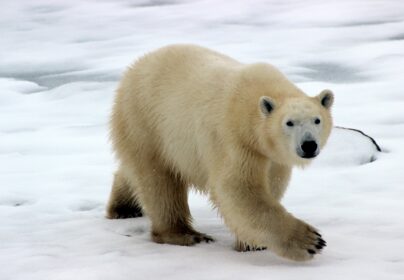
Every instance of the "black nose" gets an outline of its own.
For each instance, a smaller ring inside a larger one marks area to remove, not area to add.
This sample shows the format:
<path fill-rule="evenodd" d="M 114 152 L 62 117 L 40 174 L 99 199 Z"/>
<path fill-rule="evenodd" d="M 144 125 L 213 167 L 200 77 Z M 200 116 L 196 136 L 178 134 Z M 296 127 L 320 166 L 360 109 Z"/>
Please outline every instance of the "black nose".
<path fill-rule="evenodd" d="M 317 155 L 315 153 L 317 150 L 317 143 L 314 141 L 305 141 L 301 146 L 301 148 L 304 153 L 304 157 L 307 158 L 311 158 Z"/>

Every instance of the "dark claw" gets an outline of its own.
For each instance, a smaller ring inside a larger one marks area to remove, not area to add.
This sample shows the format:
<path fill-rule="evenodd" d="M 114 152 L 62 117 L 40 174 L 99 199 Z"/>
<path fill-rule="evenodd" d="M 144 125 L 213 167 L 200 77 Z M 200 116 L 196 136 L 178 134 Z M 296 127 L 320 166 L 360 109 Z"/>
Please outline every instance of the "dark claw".
<path fill-rule="evenodd" d="M 250 251 L 250 246 L 248 244 L 246 247 L 246 251 Z"/>
<path fill-rule="evenodd" d="M 208 243 L 211 242 L 215 241 L 213 239 L 213 238 L 208 237 L 204 237 L 204 241 Z"/>
<path fill-rule="evenodd" d="M 197 236 L 193 236 L 195 237 L 193 238 L 196 243 L 200 243 L 201 242 L 201 238 Z"/>
<path fill-rule="evenodd" d="M 314 235 L 315 234 L 320 237 L 321 237 L 321 234 L 317 233 L 319 232 L 314 231 Z"/>
<path fill-rule="evenodd" d="M 309 254 L 314 255 L 316 252 L 314 250 L 310 249 L 307 250 Z"/>
<path fill-rule="evenodd" d="M 316 249 L 320 249 L 319 250 L 323 248 L 323 245 L 315 245 Z"/>
<path fill-rule="evenodd" d="M 267 247 L 256 247 L 256 250 L 259 251 L 263 251 L 267 249 Z"/>

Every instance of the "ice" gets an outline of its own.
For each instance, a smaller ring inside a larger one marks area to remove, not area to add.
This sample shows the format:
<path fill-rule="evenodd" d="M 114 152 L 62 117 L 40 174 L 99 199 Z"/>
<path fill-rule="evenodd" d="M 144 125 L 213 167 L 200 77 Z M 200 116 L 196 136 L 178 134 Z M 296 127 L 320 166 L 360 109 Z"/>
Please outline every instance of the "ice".
<path fill-rule="evenodd" d="M 339 166 L 346 167 L 350 165 L 356 166 L 373 162 L 377 159 L 381 149 L 375 140 L 367 135 L 363 135 L 363 131 L 358 131 L 347 128 L 335 127 L 333 130 L 331 135 L 325 148 L 311 166 L 316 168 L 327 167 L 337 167 Z"/>
<path fill-rule="evenodd" d="M 322 1 L 316 0 L 263 1 L 163 0 L 91 0 L 83 1 L 19 0 L 0 3 L 0 279 L 197 279 L 404 279 L 403 161 L 404 155 L 404 2 L 392 0 L 371 1 L 365 0 Z M 172 43 L 195 43 L 223 52 L 245 63 L 263 61 L 276 65 L 312 97 L 327 87 L 335 92 L 333 112 L 335 125 L 360 129 L 376 139 L 383 152 L 378 152 L 368 138 L 352 131 L 338 129 L 334 131 L 327 146 L 311 167 L 295 170 L 283 203 L 290 212 L 319 228 L 328 244 L 323 253 L 310 262 L 296 263 L 279 258 L 270 252 L 238 253 L 232 249 L 234 238 L 205 197 L 191 192 L 190 203 L 196 228 L 213 236 L 216 243 L 185 247 L 153 244 L 149 236 L 149 222 L 146 218 L 110 220 L 104 218 L 105 209 L 116 164 L 111 151 L 108 133 L 108 121 L 115 89 L 122 73 L 137 57 L 154 49 Z"/>

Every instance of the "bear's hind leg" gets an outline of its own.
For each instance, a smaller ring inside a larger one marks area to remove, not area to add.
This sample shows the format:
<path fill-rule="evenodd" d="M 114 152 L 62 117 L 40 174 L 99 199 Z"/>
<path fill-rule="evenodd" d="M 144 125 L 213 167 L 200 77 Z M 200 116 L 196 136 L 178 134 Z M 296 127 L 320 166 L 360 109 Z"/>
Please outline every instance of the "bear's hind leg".
<path fill-rule="evenodd" d="M 115 175 L 113 184 L 107 208 L 107 218 L 114 219 L 119 219 L 139 217 L 143 216 L 142 210 L 136 197 L 133 186 L 129 182 L 126 178 L 125 179 L 119 170 Z"/>
<path fill-rule="evenodd" d="M 152 224 L 152 238 L 154 242 L 188 246 L 204 241 L 206 242 L 213 241 L 212 237 L 194 230 L 191 224 L 191 216 L 188 204 L 188 185 L 172 172 L 151 163 L 149 167 L 143 160 L 141 171 L 136 177 L 141 187 L 139 194 L 139 198 L 145 212 L 150 217 Z"/>

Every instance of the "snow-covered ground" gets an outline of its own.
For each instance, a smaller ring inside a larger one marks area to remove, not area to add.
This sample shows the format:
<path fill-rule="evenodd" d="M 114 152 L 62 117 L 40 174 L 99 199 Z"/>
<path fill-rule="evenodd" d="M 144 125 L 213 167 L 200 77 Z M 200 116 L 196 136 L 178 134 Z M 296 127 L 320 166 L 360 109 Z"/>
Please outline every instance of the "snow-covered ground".
<path fill-rule="evenodd" d="M 404 1 L 390 0 L 347 0 L 333 1 L 317 0 L 263 1 L 103 0 L 35 1 L 34 0 L 0 1 L 0 279 L 246 279 L 404 279 Z M 359 128 L 375 137 L 383 149 L 382 153 L 371 152 L 366 143 L 341 131 L 333 135 L 323 155 L 313 166 L 305 170 L 296 170 L 284 201 L 289 210 L 320 229 L 328 244 L 322 255 L 307 263 L 297 263 L 278 258 L 270 252 L 238 253 L 232 250 L 233 237 L 204 197 L 191 193 L 190 202 L 197 229 L 216 237 L 216 243 L 185 247 L 153 244 L 150 240 L 147 218 L 120 220 L 108 220 L 103 217 L 115 165 L 108 140 L 107 124 L 115 87 L 122 72 L 136 57 L 163 45 L 180 42 L 195 43 L 226 53 L 244 62 L 266 61 L 276 65 L 309 94 L 314 95 L 324 88 L 331 88 L 335 93 L 334 119 L 337 125 Z M 376 160 L 367 164 L 373 156 Z"/>

